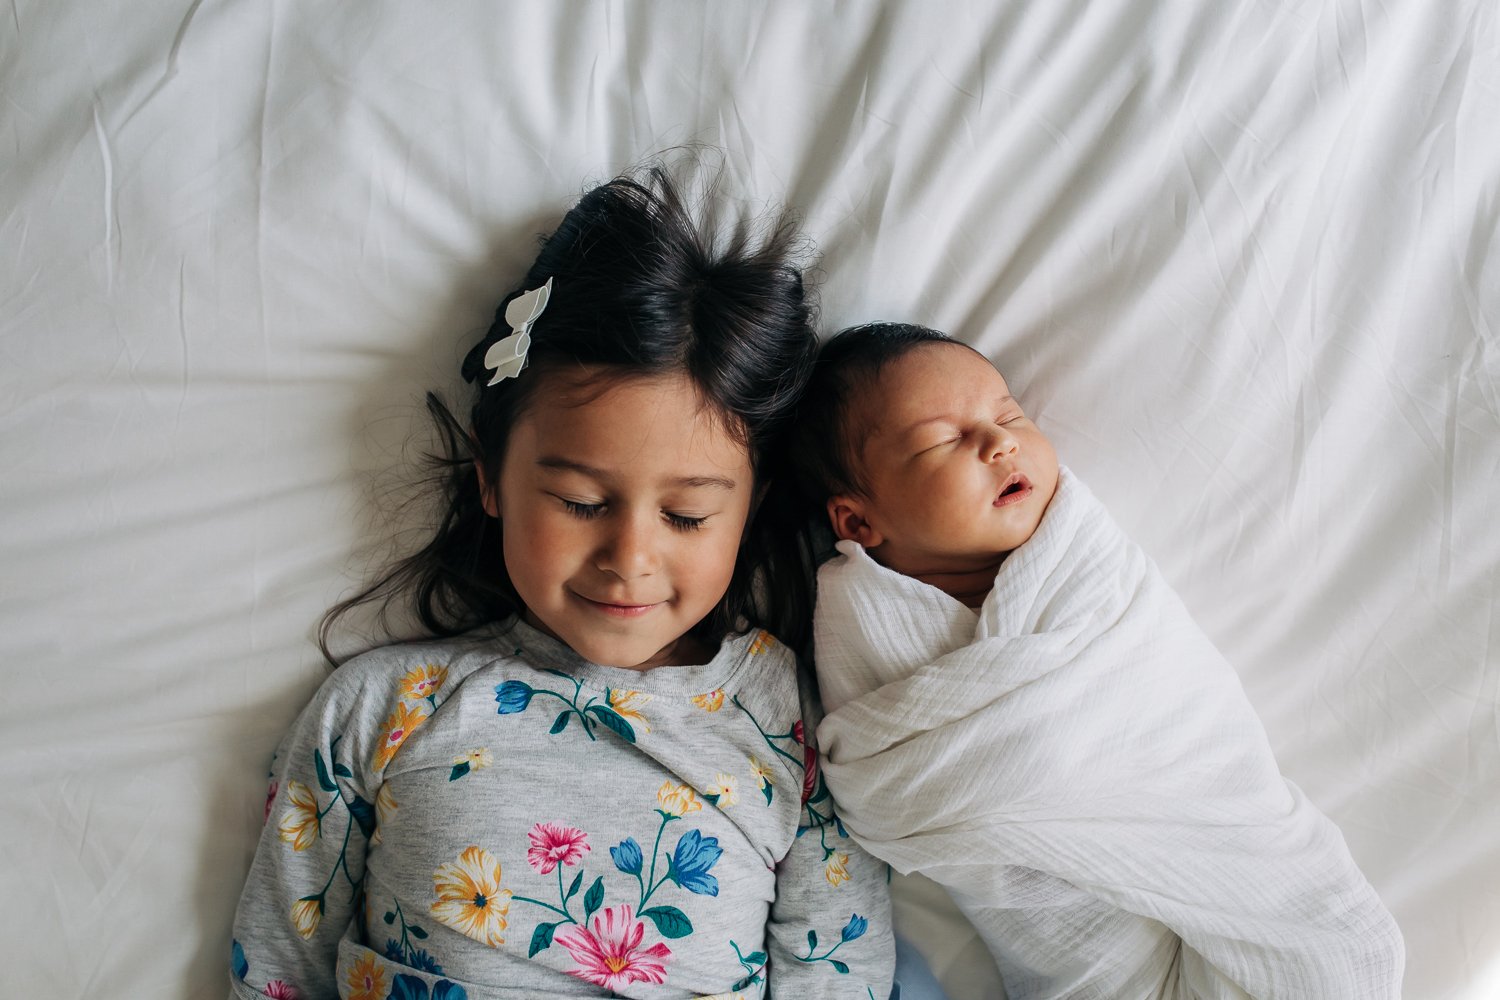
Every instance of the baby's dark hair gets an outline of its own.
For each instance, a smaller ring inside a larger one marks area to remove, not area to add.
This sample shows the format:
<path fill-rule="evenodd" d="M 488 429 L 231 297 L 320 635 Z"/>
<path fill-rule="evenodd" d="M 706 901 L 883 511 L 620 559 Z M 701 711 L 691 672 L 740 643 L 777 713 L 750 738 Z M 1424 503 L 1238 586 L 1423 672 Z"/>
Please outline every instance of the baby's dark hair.
<path fill-rule="evenodd" d="M 475 465 L 496 486 L 510 433 L 547 377 L 603 366 L 599 389 L 618 379 L 683 373 L 694 383 L 705 405 L 748 450 L 758 489 L 776 475 L 777 441 L 801 393 L 817 349 L 812 298 L 805 290 L 799 264 L 808 247 L 786 211 L 759 227 L 741 223 L 726 234 L 695 218 L 671 174 L 659 165 L 625 174 L 584 194 L 542 245 L 522 284 L 503 298 L 492 326 L 463 362 L 462 375 L 476 386 L 467 424 L 460 422 L 436 395 L 429 392 L 426 404 L 440 432 L 443 513 L 435 534 L 423 549 L 399 562 L 366 589 L 327 612 L 318 635 L 326 656 L 332 627 L 352 608 L 380 599 L 383 610 L 402 597 L 428 634 L 447 637 L 524 610 L 504 566 L 501 522 L 486 513 Z M 789 512 L 775 500 L 752 510 L 727 594 L 692 634 L 711 645 L 748 624 L 794 640 L 806 626 L 811 601 Z M 488 347 L 512 332 L 503 315 L 509 301 L 551 279 L 553 285 L 545 309 L 532 327 L 527 366 L 519 375 L 489 387 L 483 359 Z"/>
<path fill-rule="evenodd" d="M 787 464 L 807 511 L 821 521 L 823 505 L 829 497 L 846 493 L 860 495 L 869 493 L 859 455 L 868 429 L 857 425 L 861 415 L 854 404 L 857 395 L 873 386 L 886 366 L 922 345 L 937 342 L 964 345 L 945 333 L 915 324 L 880 322 L 846 328 L 828 339 L 820 349 L 794 421 L 795 428 L 789 437 Z"/>

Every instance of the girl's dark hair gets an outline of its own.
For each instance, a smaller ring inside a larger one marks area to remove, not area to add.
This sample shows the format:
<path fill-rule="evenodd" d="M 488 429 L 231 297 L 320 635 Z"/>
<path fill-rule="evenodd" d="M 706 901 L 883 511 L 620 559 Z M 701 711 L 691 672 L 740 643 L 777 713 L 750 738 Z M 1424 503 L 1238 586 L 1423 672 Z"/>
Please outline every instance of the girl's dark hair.
<path fill-rule="evenodd" d="M 828 497 L 848 493 L 863 495 L 868 491 L 860 456 L 867 429 L 857 425 L 861 415 L 853 403 L 857 395 L 873 386 L 885 366 L 921 345 L 934 342 L 962 344 L 942 332 L 918 325 L 882 322 L 846 328 L 827 340 L 819 351 L 805 391 L 797 407 L 793 430 L 787 442 L 788 487 L 799 497 L 806 514 L 822 522 L 824 505 Z"/>
<path fill-rule="evenodd" d="M 605 365 L 608 379 L 682 373 L 692 380 L 706 404 L 748 449 L 758 488 L 777 475 L 774 446 L 805 384 L 817 347 L 812 308 L 797 262 L 807 248 L 791 216 L 783 211 L 758 232 L 743 223 L 724 235 L 695 219 L 667 170 L 658 166 L 624 175 L 585 193 L 542 245 L 522 284 L 503 298 L 490 329 L 463 361 L 462 374 L 475 386 L 467 424 L 460 422 L 434 393 L 426 396 L 444 454 L 431 456 L 441 470 L 442 514 L 434 536 L 422 549 L 395 564 L 366 589 L 328 611 L 319 630 L 320 648 L 332 662 L 328 638 L 345 613 L 378 599 L 383 610 L 400 599 L 431 636 L 453 635 L 523 610 L 504 567 L 501 523 L 484 511 L 475 462 L 493 485 L 499 476 L 510 431 L 548 374 Z M 788 641 L 798 642 L 810 616 L 811 594 L 802 569 L 790 511 L 773 499 L 752 510 L 728 591 L 693 633 L 712 646 L 744 624 L 768 628 Z M 550 300 L 533 327 L 526 370 L 491 387 L 482 359 L 489 346 L 512 332 L 503 314 L 512 298 L 552 280 Z"/>

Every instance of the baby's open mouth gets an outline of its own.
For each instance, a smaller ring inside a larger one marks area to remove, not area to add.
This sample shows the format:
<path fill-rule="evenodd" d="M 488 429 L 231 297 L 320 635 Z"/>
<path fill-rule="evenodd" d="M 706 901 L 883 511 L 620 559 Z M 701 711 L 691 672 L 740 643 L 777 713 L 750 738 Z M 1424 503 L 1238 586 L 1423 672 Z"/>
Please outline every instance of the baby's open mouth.
<path fill-rule="evenodd" d="M 1028 479 L 1023 475 L 1015 473 L 1008 478 L 994 502 L 994 506 L 1004 506 L 1019 502 L 1029 496 L 1032 487 Z"/>

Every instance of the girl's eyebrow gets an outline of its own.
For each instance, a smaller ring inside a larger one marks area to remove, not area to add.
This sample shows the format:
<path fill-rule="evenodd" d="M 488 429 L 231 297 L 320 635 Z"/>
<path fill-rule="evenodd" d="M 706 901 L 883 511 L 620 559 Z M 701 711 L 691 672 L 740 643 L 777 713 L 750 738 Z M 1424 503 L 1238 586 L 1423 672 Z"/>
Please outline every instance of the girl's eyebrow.
<path fill-rule="evenodd" d="M 608 480 L 613 477 L 609 472 L 580 462 L 558 456 L 542 456 L 535 462 L 538 467 L 579 473 L 598 480 Z M 669 485 L 690 488 L 713 488 L 728 491 L 734 491 L 738 485 L 736 481 L 730 478 L 714 476 L 682 476 L 668 480 Z"/>

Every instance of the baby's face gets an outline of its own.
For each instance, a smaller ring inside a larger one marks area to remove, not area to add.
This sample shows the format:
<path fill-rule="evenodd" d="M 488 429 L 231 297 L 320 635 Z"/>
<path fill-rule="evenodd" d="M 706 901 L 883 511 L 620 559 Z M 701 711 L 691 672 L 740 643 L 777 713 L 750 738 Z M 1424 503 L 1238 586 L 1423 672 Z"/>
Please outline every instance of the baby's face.
<path fill-rule="evenodd" d="M 869 428 L 858 457 L 870 494 L 833 497 L 827 506 L 837 535 L 861 542 L 882 564 L 911 576 L 928 577 L 990 571 L 1008 553 L 1032 537 L 1055 491 L 1059 475 L 1056 454 L 1048 439 L 1023 413 L 1000 373 L 982 356 L 960 344 L 935 343 L 919 346 L 885 367 L 875 387 L 854 405 L 855 428 Z"/>

